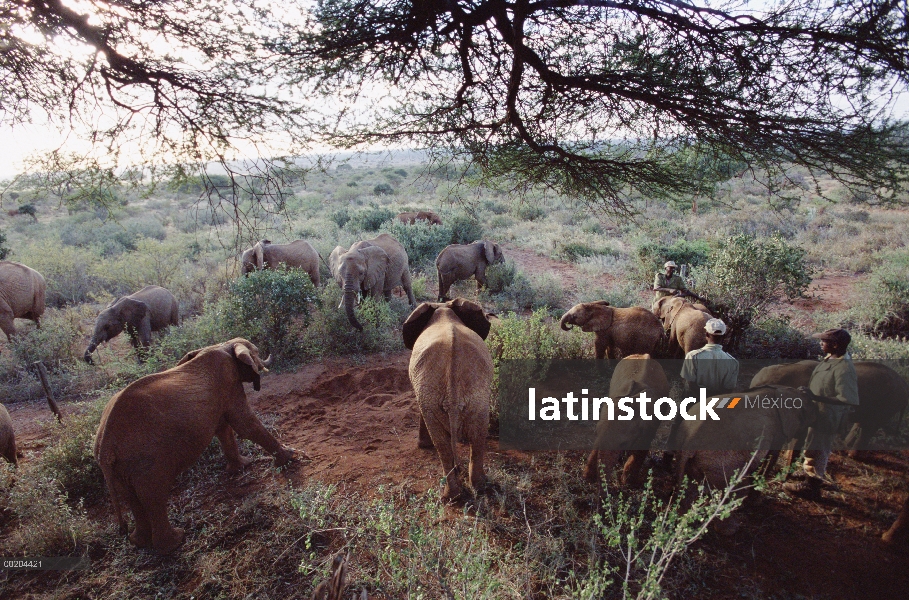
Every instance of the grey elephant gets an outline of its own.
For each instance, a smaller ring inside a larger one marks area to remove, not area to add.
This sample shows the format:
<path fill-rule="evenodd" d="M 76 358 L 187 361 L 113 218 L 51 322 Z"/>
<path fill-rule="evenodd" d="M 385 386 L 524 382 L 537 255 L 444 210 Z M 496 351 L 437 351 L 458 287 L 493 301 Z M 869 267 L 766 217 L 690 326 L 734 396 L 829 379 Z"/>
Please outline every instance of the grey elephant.
<path fill-rule="evenodd" d="M 84 360 L 89 364 L 94 364 L 91 355 L 100 344 L 116 337 L 125 329 L 133 345 L 137 350 L 139 362 L 144 361 L 144 353 L 150 345 L 152 332 L 158 331 L 179 323 L 178 304 L 172 293 L 164 288 L 151 285 L 131 295 L 119 298 L 113 301 L 101 312 L 96 320 L 93 335 L 84 355 Z"/>
<path fill-rule="evenodd" d="M 649 311 L 640 307 L 618 308 L 610 306 L 609 301 L 596 301 L 574 305 L 560 320 L 561 330 L 568 331 L 574 326 L 581 327 L 583 332 L 595 332 L 595 355 L 597 359 L 609 358 L 617 359 L 634 354 L 652 354 L 663 337 L 663 329 L 658 319 Z"/>
<path fill-rule="evenodd" d="M 17 465 L 17 447 L 16 447 L 14 430 L 10 416 L 5 406 L 0 403 L 0 455 L 7 459 L 11 463 Z"/>
<path fill-rule="evenodd" d="M 14 318 L 23 318 L 32 320 L 40 328 L 40 318 L 45 310 L 45 302 L 46 286 L 44 278 L 39 272 L 19 263 L 8 261 L 0 261 L 0 328 L 6 335 L 8 340 L 12 340 L 16 333 Z"/>
<path fill-rule="evenodd" d="M 457 281 L 469 279 L 472 275 L 477 280 L 477 290 L 486 285 L 486 270 L 489 265 L 504 262 L 504 255 L 501 248 L 498 244 L 488 241 L 478 241 L 471 244 L 452 244 L 443 249 L 437 257 L 435 263 L 437 269 L 440 301 L 448 301 L 447 294 L 452 284 Z"/>
<path fill-rule="evenodd" d="M 258 242 L 251 248 L 244 251 L 241 257 L 242 271 L 245 275 L 257 270 L 275 268 L 282 264 L 294 268 L 299 268 L 308 273 L 313 284 L 318 287 L 320 283 L 319 264 L 319 255 L 312 245 L 303 240 L 298 240 L 285 244 L 273 244 L 270 240 L 264 239 Z"/>
<path fill-rule="evenodd" d="M 493 367 L 491 355 L 484 341 L 490 330 L 490 323 L 481 306 L 471 301 L 458 298 L 444 304 L 423 303 L 413 311 L 401 328 L 405 347 L 412 350 L 409 368 L 409 374 L 421 412 L 419 447 L 436 447 L 446 478 L 442 499 L 456 499 L 463 493 L 457 471 L 457 441 L 464 436 L 470 443 L 469 479 L 473 488 L 478 491 L 485 485 L 484 460 L 489 423 L 489 412 Z"/>
<path fill-rule="evenodd" d="M 391 291 L 398 286 L 402 286 L 408 298 L 410 306 L 415 306 L 416 302 L 413 293 L 407 253 L 403 246 L 391 235 L 383 233 L 375 238 L 354 243 L 347 252 L 340 245 L 335 248 L 329 258 L 329 267 L 333 276 L 343 291 L 343 298 L 341 303 L 352 326 L 361 331 L 363 327 L 355 317 L 354 306 L 359 292 L 378 298 L 382 296 L 389 301 L 391 297 Z"/>

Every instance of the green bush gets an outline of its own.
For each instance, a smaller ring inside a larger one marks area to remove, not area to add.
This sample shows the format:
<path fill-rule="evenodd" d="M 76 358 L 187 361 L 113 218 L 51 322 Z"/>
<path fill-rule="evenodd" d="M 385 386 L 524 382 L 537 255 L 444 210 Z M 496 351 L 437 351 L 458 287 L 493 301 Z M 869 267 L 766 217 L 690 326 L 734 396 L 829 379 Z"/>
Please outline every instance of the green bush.
<path fill-rule="evenodd" d="M 329 214 L 329 218 L 340 228 L 342 228 L 350 221 L 351 217 L 349 211 L 347 207 L 343 207 L 333 211 Z M 356 187 L 356 182 L 351 182 L 347 185 L 353 184 Z"/>
<path fill-rule="evenodd" d="M 882 338 L 902 338 L 909 337 L 909 251 L 901 250 L 880 255 L 881 261 L 872 271 L 868 279 L 858 286 L 859 297 L 863 300 L 852 308 L 848 314 L 850 321 L 863 332 Z"/>
<path fill-rule="evenodd" d="M 447 225 L 434 225 L 421 221 L 417 221 L 413 224 L 409 225 L 395 219 L 382 226 L 382 231 L 390 234 L 403 245 L 407 253 L 411 269 L 422 270 L 434 270 L 435 259 L 442 250 L 450 243 L 451 235 L 451 228 Z"/>
<path fill-rule="evenodd" d="M 21 215 L 28 215 L 32 217 L 37 222 L 37 210 L 33 203 L 27 203 L 18 207 L 17 212 Z"/>
<path fill-rule="evenodd" d="M 512 285 L 516 277 L 518 272 L 516 264 L 511 259 L 506 259 L 506 261 L 498 264 L 489 265 L 486 270 L 487 288 L 489 294 L 498 294 L 502 293 Z"/>
<path fill-rule="evenodd" d="M 692 267 L 697 267 L 707 264 L 710 259 L 711 251 L 710 244 L 704 240 L 687 240 L 681 239 L 670 245 L 666 245 L 650 241 L 645 241 L 636 247 L 635 252 L 638 262 L 638 276 L 651 281 L 656 271 L 663 271 L 663 264 L 668 261 L 673 261 L 680 265 L 688 263 Z"/>
<path fill-rule="evenodd" d="M 558 243 L 554 253 L 554 258 L 570 262 L 576 262 L 582 258 L 597 256 L 620 256 L 619 252 L 612 248 L 595 248 L 582 242 L 568 242 L 562 241 Z"/>
<path fill-rule="evenodd" d="M 21 335 L 12 348 L 20 364 L 29 365 L 36 361 L 42 361 L 50 369 L 59 369 L 71 366 L 82 358 L 78 345 L 83 341 L 83 334 L 80 327 L 80 320 L 87 316 L 85 310 L 66 309 L 60 310 L 50 309 L 43 315 L 41 328 L 34 328 Z"/>
<path fill-rule="evenodd" d="M 528 309 L 554 308 L 560 306 L 564 298 L 564 291 L 559 280 L 554 275 L 547 273 L 529 278 L 519 271 L 513 275 L 512 281 L 500 293 L 492 293 L 486 290 L 482 291 L 482 297 L 493 301 L 500 310 L 509 310 L 518 311 Z M 500 282 L 496 282 L 497 287 Z"/>
<path fill-rule="evenodd" d="M 5 260 L 9 255 L 11 250 L 3 244 L 6 244 L 7 239 L 4 233 L 0 230 L 0 260 Z"/>
<path fill-rule="evenodd" d="M 378 231 L 385 222 L 391 220 L 395 215 L 395 213 L 386 208 L 373 205 L 357 212 L 348 222 L 349 227 L 358 230 L 373 232 Z"/>
<path fill-rule="evenodd" d="M 780 358 L 785 359 L 812 359 L 821 354 L 819 343 L 791 326 L 789 320 L 784 317 L 772 317 L 763 320 L 755 326 L 750 328 L 744 333 L 739 354 L 739 358 L 760 359 Z"/>
<path fill-rule="evenodd" d="M 525 221 L 533 221 L 544 218 L 546 215 L 546 211 L 541 207 L 524 203 L 523 203 L 513 209 L 512 213 L 519 219 Z"/>
<path fill-rule="evenodd" d="M 70 500 L 79 499 L 95 501 L 103 497 L 105 493 L 105 485 L 103 476 L 93 455 L 94 439 L 107 399 L 91 402 L 86 412 L 79 414 L 67 413 L 63 424 L 53 421 L 49 426 L 49 442 L 38 461 L 37 468 L 40 474 L 57 482 L 67 493 Z"/>
<path fill-rule="evenodd" d="M 459 214 L 446 219 L 446 223 L 451 229 L 450 244 L 467 244 L 481 239 L 483 235 L 483 228 L 476 219 L 471 218 L 463 214 Z"/>
<path fill-rule="evenodd" d="M 390 184 L 386 183 L 381 183 L 374 186 L 373 191 L 373 195 L 394 195 L 394 190 Z"/>

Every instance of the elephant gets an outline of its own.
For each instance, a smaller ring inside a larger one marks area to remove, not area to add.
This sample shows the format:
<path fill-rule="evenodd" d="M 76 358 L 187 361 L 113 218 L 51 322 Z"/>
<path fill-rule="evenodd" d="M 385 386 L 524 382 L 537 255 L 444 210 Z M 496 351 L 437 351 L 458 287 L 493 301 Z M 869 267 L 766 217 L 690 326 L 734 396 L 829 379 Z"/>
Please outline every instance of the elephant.
<path fill-rule="evenodd" d="M 251 382 L 255 390 L 259 391 L 261 374 L 265 373 L 270 360 L 261 360 L 256 346 L 241 337 L 227 342 L 188 352 L 172 369 L 140 378 L 113 396 L 104 409 L 95 439 L 94 453 L 108 488 L 121 535 L 127 534 L 127 526 L 122 513 L 122 503 L 126 502 L 134 516 L 135 529 L 128 539 L 139 548 L 151 547 L 155 553 L 166 554 L 176 549 L 184 539 L 183 531 L 172 527 L 168 520 L 167 508 L 170 492 L 178 476 L 196 462 L 216 435 L 227 460 L 227 472 L 236 472 L 253 461 L 240 454 L 236 435 L 253 441 L 275 457 L 274 464 L 279 467 L 293 459 L 294 450 L 281 445 L 264 427 L 248 404 L 243 383 Z"/>
<path fill-rule="evenodd" d="M 900 512 L 897 518 L 888 531 L 882 535 L 882 539 L 886 544 L 894 546 L 905 545 L 909 540 L 909 495 L 907 495 Z"/>
<path fill-rule="evenodd" d="M 390 301 L 392 289 L 399 285 L 403 287 L 411 307 L 417 305 L 413 294 L 407 254 L 402 244 L 389 234 L 384 233 L 373 239 L 355 242 L 346 253 L 341 245 L 335 248 L 329 258 L 329 267 L 338 284 L 343 290 L 343 298 L 341 304 L 345 309 L 350 324 L 361 332 L 363 328 L 354 315 L 354 305 L 359 291 L 375 297 L 383 296 Z"/>
<path fill-rule="evenodd" d="M 560 321 L 561 330 L 568 331 L 574 326 L 578 326 L 585 332 L 596 332 L 595 351 L 597 359 L 609 358 L 617 359 L 634 354 L 652 354 L 664 335 L 660 322 L 651 312 L 642 307 L 618 308 L 613 307 L 606 301 L 596 301 L 576 305 L 563 315 Z"/>
<path fill-rule="evenodd" d="M 438 275 L 439 295 L 440 303 L 448 300 L 447 293 L 454 282 L 468 279 L 473 275 L 476 280 L 478 290 L 486 285 L 486 270 L 489 265 L 504 262 L 504 255 L 501 248 L 498 244 L 488 241 L 479 241 L 471 244 L 452 244 L 443 249 L 437 257 L 435 263 Z"/>
<path fill-rule="evenodd" d="M 270 240 L 264 239 L 258 242 L 252 247 L 243 252 L 241 259 L 243 275 L 247 275 L 254 271 L 262 269 L 277 268 L 281 263 L 288 267 L 301 269 L 308 273 L 314 286 L 320 286 L 319 255 L 311 244 L 303 240 L 298 240 L 285 244 L 273 244 Z"/>
<path fill-rule="evenodd" d="M 871 438 L 888 422 L 897 414 L 902 414 L 909 403 L 909 383 L 895 371 L 886 365 L 873 361 L 855 361 L 854 364 L 858 378 L 859 404 L 848 418 L 856 423 L 847 437 L 847 445 L 851 446 L 849 456 L 855 459 L 859 452 L 868 448 Z M 808 385 L 812 374 L 819 362 L 811 360 L 806 360 L 795 363 L 769 366 L 758 372 L 751 381 L 751 387 L 773 384 L 796 387 Z M 802 446 L 797 440 L 795 450 Z M 792 459 L 791 453 L 787 459 L 790 464 Z"/>
<path fill-rule="evenodd" d="M 653 313 L 662 320 L 663 328 L 668 332 L 670 356 L 677 356 L 680 350 L 684 355 L 693 350 L 701 348 L 707 343 L 705 325 L 712 316 L 703 305 L 696 306 L 679 297 L 665 296 L 653 302 Z"/>
<path fill-rule="evenodd" d="M 484 460 L 489 422 L 490 399 L 493 370 L 492 357 L 484 341 L 490 330 L 490 322 L 479 304 L 460 298 L 444 303 L 423 303 L 412 312 L 401 327 L 405 347 L 412 350 L 409 368 L 409 374 L 421 412 L 418 446 L 426 448 L 435 446 L 446 478 L 442 499 L 453 500 L 460 498 L 463 492 L 458 476 L 457 455 L 457 440 L 465 437 L 470 445 L 469 477 L 471 486 L 478 491 L 485 486 Z"/>
<path fill-rule="evenodd" d="M 5 406 L 0 403 L 0 456 L 2 456 L 14 465 L 18 465 L 17 452 L 14 430 L 10 416 Z"/>
<path fill-rule="evenodd" d="M 31 320 L 40 328 L 40 318 L 45 310 L 46 283 L 43 276 L 37 271 L 19 263 L 8 261 L 0 261 L 0 327 L 10 342 L 16 334 L 14 318 L 23 318 Z"/>
<path fill-rule="evenodd" d="M 137 351 L 139 363 L 144 360 L 144 354 L 150 345 L 152 332 L 158 331 L 173 325 L 178 325 L 178 303 L 171 292 L 159 286 L 150 285 L 131 295 L 119 298 L 111 302 L 98 316 L 95 323 L 93 335 L 83 357 L 88 364 L 94 364 L 91 355 L 102 342 L 106 342 L 118 336 L 125 328 L 132 344 Z"/>
<path fill-rule="evenodd" d="M 583 475 L 586 480 L 592 482 L 599 482 L 599 464 L 601 460 L 608 475 L 614 468 L 624 450 L 602 450 L 603 444 L 608 438 L 610 448 L 621 446 L 630 451 L 631 455 L 623 467 L 622 482 L 627 483 L 639 475 L 641 467 L 659 427 L 662 422 L 656 419 L 644 420 L 639 418 L 632 421 L 611 421 L 602 417 L 597 427 L 597 446 L 590 454 Z M 643 392 L 654 399 L 670 396 L 670 386 L 662 366 L 648 354 L 632 354 L 624 358 L 617 364 L 610 381 L 609 397 L 615 400 L 626 397 L 636 397 Z"/>
<path fill-rule="evenodd" d="M 431 225 L 442 225 L 442 220 L 434 211 L 417 211 L 415 212 L 403 212 L 397 215 L 396 219 L 405 224 L 414 224 L 418 221 L 423 221 Z"/>

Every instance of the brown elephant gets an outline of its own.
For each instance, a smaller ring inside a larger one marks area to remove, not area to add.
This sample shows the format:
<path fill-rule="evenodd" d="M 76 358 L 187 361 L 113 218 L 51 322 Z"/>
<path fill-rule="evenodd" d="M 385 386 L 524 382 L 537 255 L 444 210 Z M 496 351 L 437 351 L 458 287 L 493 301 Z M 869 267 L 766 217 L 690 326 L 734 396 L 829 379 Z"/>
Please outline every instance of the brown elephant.
<path fill-rule="evenodd" d="M 270 240 L 264 239 L 258 242 L 251 248 L 244 251 L 241 258 L 242 272 L 246 275 L 256 270 L 277 268 L 282 264 L 288 267 L 301 269 L 308 273 L 313 284 L 318 287 L 320 283 L 319 262 L 319 255 L 310 243 L 303 240 L 298 240 L 285 244 L 273 244 Z"/>
<path fill-rule="evenodd" d="M 630 456 L 623 467 L 622 482 L 627 483 L 637 478 L 649 448 L 662 421 L 656 419 L 644 420 L 640 418 L 630 421 L 618 421 L 601 418 L 597 427 L 597 446 L 590 454 L 583 475 L 586 480 L 592 482 L 599 482 L 599 462 L 602 461 L 607 476 L 614 468 L 625 450 L 630 451 Z M 617 364 L 610 381 L 609 395 L 614 401 L 626 397 L 637 397 L 644 391 L 652 400 L 670 396 L 670 386 L 662 366 L 648 354 L 632 354 L 624 358 Z M 625 448 L 605 450 L 601 449 L 606 442 L 610 448 Z"/>
<path fill-rule="evenodd" d="M 481 490 L 485 484 L 484 459 L 489 422 L 490 397 L 493 374 L 492 358 L 484 341 L 490 331 L 490 323 L 481 306 L 473 302 L 459 298 L 446 303 L 423 303 L 414 310 L 401 327 L 405 346 L 413 351 L 410 359 L 409 374 L 421 412 L 419 447 L 436 447 L 446 478 L 443 499 L 455 499 L 461 496 L 462 488 L 458 478 L 457 455 L 457 441 L 463 437 L 470 443 L 469 479 L 474 490 Z"/>
<path fill-rule="evenodd" d="M 740 401 L 731 409 L 719 409 L 720 420 L 682 420 L 675 433 L 676 461 L 676 476 L 679 486 L 686 474 L 692 482 L 705 480 L 715 488 L 724 488 L 733 472 L 748 466 L 748 474 L 752 473 L 768 455 L 773 456 L 793 437 L 806 430 L 815 422 L 819 411 L 815 402 L 807 399 L 796 388 L 785 386 L 760 386 L 739 392 L 729 392 L 728 397 L 782 399 L 779 407 L 774 405 L 749 407 L 746 400 Z M 782 404 L 787 398 L 791 402 L 787 407 Z M 801 399 L 797 404 L 794 399 Z"/>
<path fill-rule="evenodd" d="M 437 270 L 440 301 L 448 301 L 447 294 L 452 284 L 457 281 L 469 279 L 473 275 L 476 280 L 478 290 L 486 285 L 486 270 L 489 265 L 504 262 L 504 255 L 501 248 L 498 244 L 488 241 L 479 241 L 471 244 L 452 244 L 443 249 L 437 257 L 435 263 Z"/>
<path fill-rule="evenodd" d="M 19 263 L 8 261 L 0 261 L 0 327 L 10 342 L 16 333 L 14 318 L 21 318 L 33 320 L 40 329 L 40 318 L 45 310 L 46 283 L 43 276 L 37 271 Z"/>
<path fill-rule="evenodd" d="M 618 359 L 634 354 L 652 354 L 663 337 L 663 328 L 657 318 L 649 311 L 642 307 L 619 308 L 611 307 L 608 301 L 597 301 L 574 305 L 560 320 L 562 330 L 569 331 L 572 326 L 579 326 L 585 332 L 596 332 L 595 351 L 597 359 L 609 358 Z"/>
<path fill-rule="evenodd" d="M 95 323 L 93 335 L 83 357 L 88 364 L 94 364 L 91 355 L 100 344 L 116 337 L 125 329 L 137 353 L 138 360 L 142 362 L 151 342 L 151 333 L 165 329 L 170 326 L 179 324 L 179 310 L 177 301 L 171 292 L 162 287 L 150 285 L 131 295 L 115 299 L 98 316 Z"/>
<path fill-rule="evenodd" d="M 855 458 L 862 451 L 868 448 L 871 438 L 897 414 L 902 414 L 909 403 L 909 383 L 895 371 L 886 365 L 873 361 L 855 361 L 854 365 L 858 379 L 859 404 L 848 418 L 855 423 L 846 440 L 850 447 L 849 456 Z M 758 372 L 751 381 L 751 386 L 770 385 L 807 386 L 818 361 L 806 360 L 795 363 L 769 366 Z M 791 463 L 792 457 L 790 452 L 786 460 Z M 796 440 L 796 447 L 800 448 L 801 444 Z"/>
<path fill-rule="evenodd" d="M 662 321 L 663 327 L 668 332 L 670 356 L 677 356 L 680 352 L 684 355 L 693 350 L 701 348 L 707 343 L 705 325 L 712 316 L 703 305 L 694 305 L 679 297 L 666 296 L 656 300 L 653 304 L 653 313 Z"/>
<path fill-rule="evenodd" d="M 329 258 L 329 267 L 338 284 L 343 290 L 342 305 L 352 326 L 361 331 L 362 326 L 355 317 L 354 306 L 359 291 L 375 297 L 384 296 L 386 300 L 390 300 L 392 290 L 398 286 L 402 286 L 408 298 L 410 306 L 415 306 L 416 302 L 413 294 L 407 254 L 402 244 L 389 234 L 384 233 L 373 239 L 357 242 L 346 252 L 340 245 L 335 248 Z"/>
<path fill-rule="evenodd" d="M 18 465 L 17 452 L 14 430 L 10 416 L 5 406 L 0 403 L 0 455 L 7 459 L 11 464 Z"/>
<path fill-rule="evenodd" d="M 275 466 L 283 466 L 292 459 L 294 451 L 281 445 L 264 427 L 248 404 L 243 383 L 252 382 L 255 390 L 260 390 L 260 376 L 267 371 L 268 360 L 262 361 L 255 345 L 244 339 L 236 338 L 227 342 L 187 353 L 174 368 L 138 379 L 112 397 L 105 407 L 95 440 L 94 455 L 100 466 L 109 491 L 121 534 L 128 530 L 122 512 L 122 502 L 127 503 L 135 518 L 135 528 L 129 540 L 138 547 L 149 547 L 161 555 L 173 551 L 184 539 L 183 531 L 172 527 L 168 520 L 167 508 L 170 492 L 180 474 L 196 462 L 216 435 L 227 460 L 227 471 L 237 471 L 252 461 L 240 454 L 235 434 L 254 442 L 275 456 Z"/>
<path fill-rule="evenodd" d="M 442 225 L 442 220 L 434 211 L 416 211 L 414 212 L 403 212 L 397 215 L 396 219 L 403 223 L 412 225 L 418 221 L 422 221 L 432 225 Z"/>
<path fill-rule="evenodd" d="M 889 545 L 897 546 L 909 544 L 909 495 L 907 495 L 900 512 L 897 518 L 888 531 L 882 535 L 882 540 Z"/>

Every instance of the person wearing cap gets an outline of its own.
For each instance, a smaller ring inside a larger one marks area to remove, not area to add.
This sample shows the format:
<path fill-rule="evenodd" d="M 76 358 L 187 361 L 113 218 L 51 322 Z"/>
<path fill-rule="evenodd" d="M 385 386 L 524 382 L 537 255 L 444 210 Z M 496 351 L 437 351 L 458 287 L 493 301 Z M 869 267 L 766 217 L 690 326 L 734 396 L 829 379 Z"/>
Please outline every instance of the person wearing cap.
<path fill-rule="evenodd" d="M 808 387 L 798 388 L 810 398 L 818 399 L 819 414 L 814 426 L 809 429 L 806 441 L 803 481 L 784 484 L 784 490 L 811 499 L 819 499 L 829 457 L 832 450 L 833 440 L 845 415 L 854 407 L 859 405 L 857 374 L 851 356 L 847 350 L 852 337 L 845 329 L 830 329 L 812 336 L 819 340 L 824 357 L 813 372 Z"/>
<path fill-rule="evenodd" d="M 653 286 L 654 296 L 654 301 L 662 297 L 673 295 L 678 296 L 688 296 L 703 301 L 700 297 L 688 290 L 685 282 L 681 276 L 677 274 L 678 266 L 675 262 L 670 260 L 664 264 L 664 273 L 656 272 Z"/>

